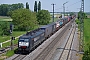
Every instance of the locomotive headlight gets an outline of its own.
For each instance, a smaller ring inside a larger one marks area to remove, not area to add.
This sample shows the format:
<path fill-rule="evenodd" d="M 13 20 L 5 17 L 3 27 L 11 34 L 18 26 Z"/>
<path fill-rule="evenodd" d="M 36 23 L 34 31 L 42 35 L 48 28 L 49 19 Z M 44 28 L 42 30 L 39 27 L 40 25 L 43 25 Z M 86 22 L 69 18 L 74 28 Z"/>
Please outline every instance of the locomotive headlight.
<path fill-rule="evenodd" d="M 22 44 L 22 42 L 19 42 L 19 48 Z"/>
<path fill-rule="evenodd" d="M 21 42 L 18 43 L 21 44 Z"/>
<path fill-rule="evenodd" d="M 29 44 L 27 41 L 26 45 L 28 46 Z"/>

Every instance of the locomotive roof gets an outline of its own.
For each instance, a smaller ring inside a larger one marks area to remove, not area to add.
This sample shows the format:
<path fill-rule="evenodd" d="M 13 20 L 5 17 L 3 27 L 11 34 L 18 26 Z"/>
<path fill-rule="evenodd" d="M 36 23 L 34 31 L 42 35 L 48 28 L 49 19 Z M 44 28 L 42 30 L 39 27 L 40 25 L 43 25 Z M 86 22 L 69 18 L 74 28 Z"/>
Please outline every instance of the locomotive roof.
<path fill-rule="evenodd" d="M 37 30 L 39 31 L 29 32 L 19 37 L 22 38 L 33 38 L 45 32 L 41 30 Z"/>

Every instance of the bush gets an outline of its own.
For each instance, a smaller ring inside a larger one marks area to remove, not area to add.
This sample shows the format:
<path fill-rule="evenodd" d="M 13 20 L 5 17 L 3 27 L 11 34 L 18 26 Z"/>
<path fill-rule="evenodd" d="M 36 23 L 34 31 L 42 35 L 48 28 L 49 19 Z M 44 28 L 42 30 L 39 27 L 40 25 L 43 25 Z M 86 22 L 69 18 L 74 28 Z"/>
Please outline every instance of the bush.
<path fill-rule="evenodd" d="M 38 21 L 40 25 L 45 25 L 49 23 L 50 19 L 50 14 L 48 10 L 39 10 L 37 14 L 37 21 Z"/>
<path fill-rule="evenodd" d="M 10 35 L 9 30 L 9 26 L 10 22 L 5 21 L 1 21 L 3 22 L 0 22 L 0 35 L 3 35 L 1 36 L 6 35 Z"/>

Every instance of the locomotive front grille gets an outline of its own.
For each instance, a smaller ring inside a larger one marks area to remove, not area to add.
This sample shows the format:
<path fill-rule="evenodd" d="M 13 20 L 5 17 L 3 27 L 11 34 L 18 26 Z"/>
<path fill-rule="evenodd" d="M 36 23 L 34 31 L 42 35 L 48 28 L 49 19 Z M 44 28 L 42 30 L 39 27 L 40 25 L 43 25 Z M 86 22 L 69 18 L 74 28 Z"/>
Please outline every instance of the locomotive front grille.
<path fill-rule="evenodd" d="M 28 47 L 26 46 L 21 46 L 22 49 L 26 49 Z"/>

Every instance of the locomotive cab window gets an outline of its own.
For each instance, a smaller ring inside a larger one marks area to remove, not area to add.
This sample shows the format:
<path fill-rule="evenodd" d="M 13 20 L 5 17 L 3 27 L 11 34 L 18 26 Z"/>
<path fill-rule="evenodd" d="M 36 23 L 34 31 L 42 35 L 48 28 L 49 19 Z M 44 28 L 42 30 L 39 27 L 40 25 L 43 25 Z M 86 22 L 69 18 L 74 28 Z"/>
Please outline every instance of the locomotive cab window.
<path fill-rule="evenodd" d="M 23 42 L 29 42 L 29 39 L 21 39 L 18 41 Z"/>

